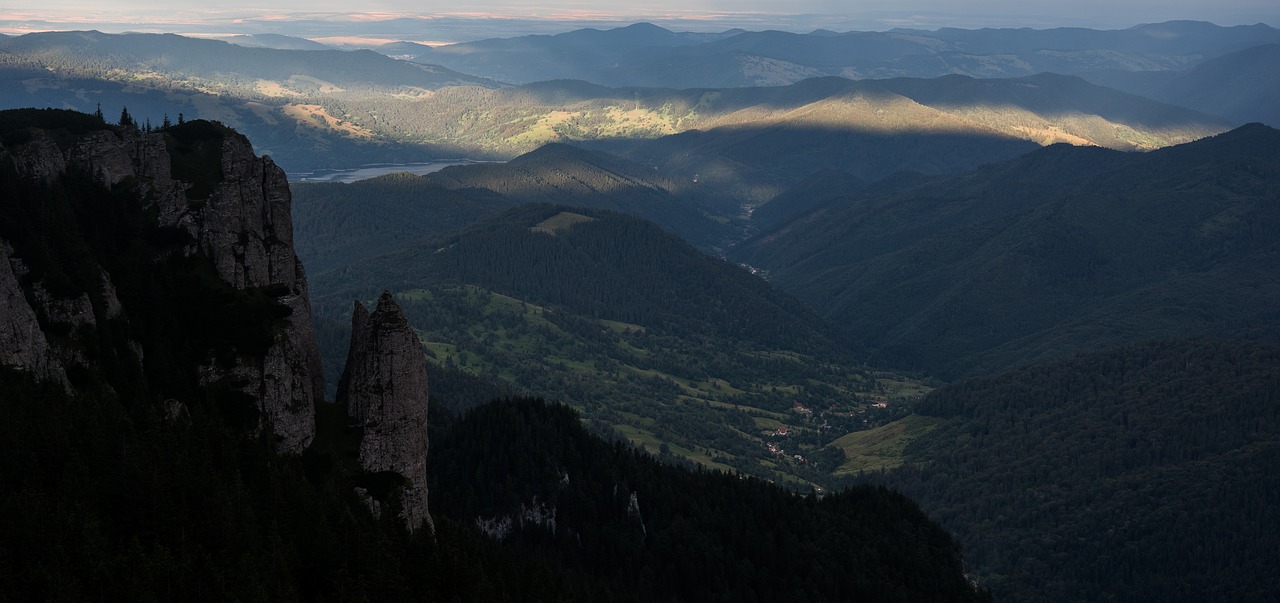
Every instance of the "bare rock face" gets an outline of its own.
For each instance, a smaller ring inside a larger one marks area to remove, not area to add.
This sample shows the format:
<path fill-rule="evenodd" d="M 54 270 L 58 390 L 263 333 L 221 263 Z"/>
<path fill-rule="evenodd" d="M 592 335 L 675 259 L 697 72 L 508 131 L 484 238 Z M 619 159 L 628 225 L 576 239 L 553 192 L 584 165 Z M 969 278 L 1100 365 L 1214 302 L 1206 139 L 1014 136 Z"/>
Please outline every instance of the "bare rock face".
<path fill-rule="evenodd" d="M 211 361 L 199 371 L 203 383 L 232 383 L 259 401 L 263 428 L 269 428 L 279 439 L 281 452 L 300 453 L 314 438 L 314 404 L 323 398 L 323 378 L 319 350 L 313 328 L 306 276 L 293 248 L 290 189 L 284 172 L 267 157 L 256 157 L 247 138 L 218 124 L 201 124 L 197 142 L 187 144 L 206 145 L 201 156 L 189 161 L 206 168 L 209 161 L 218 161 L 216 173 L 201 173 L 207 182 L 191 182 L 175 166 L 184 161 L 174 139 L 181 126 L 168 133 L 105 129 L 88 133 L 60 148 L 47 134 L 33 129 L 31 139 L 9 152 L 0 148 L 0 161 L 10 161 L 20 176 L 47 181 L 71 170 L 88 174 L 108 188 L 130 179 L 158 212 L 160 225 L 184 229 L 194 241 L 187 254 L 203 253 L 211 258 L 220 276 L 237 289 L 272 288 L 283 294 L 278 301 L 291 309 L 287 325 L 273 334 L 274 342 L 264 356 L 242 356 L 229 366 Z M 16 305 L 22 290 L 4 306 L 8 346 L 0 351 L 23 349 L 21 362 L 36 367 L 41 348 L 35 338 L 17 335 L 27 328 Z M 46 307 L 27 308 L 78 326 L 93 318 L 91 304 L 42 297 L 36 296 Z M 120 312 L 109 275 L 104 274 L 102 291 L 109 314 Z M 0 268 L 0 281 L 14 274 L 6 260 Z"/>
<path fill-rule="evenodd" d="M 66 375 L 61 365 L 56 359 L 34 311 L 26 297 L 13 268 L 12 249 L 8 242 L 0 240 L 0 367 L 29 371 L 42 378 L 52 380 L 68 386 Z"/>
<path fill-rule="evenodd" d="M 61 152 L 52 138 L 42 131 L 35 131 L 30 141 L 19 146 L 15 151 L 15 155 L 12 159 L 19 174 L 24 177 L 47 182 L 65 172 L 67 167 L 65 159 Z"/>
<path fill-rule="evenodd" d="M 259 398 L 261 412 L 280 441 L 281 451 L 299 453 L 308 446 L 314 435 L 314 404 L 323 397 L 323 376 L 318 343 L 312 325 L 308 286 L 303 268 L 294 251 L 291 211 L 291 195 L 285 173 L 268 157 L 256 157 L 245 137 L 228 131 L 221 142 L 221 179 L 208 198 L 193 202 L 163 179 L 162 173 L 146 174 L 161 186 L 156 190 L 162 225 L 181 227 L 192 235 L 199 250 L 212 259 L 220 276 L 237 288 L 281 286 L 288 292 L 279 300 L 292 310 L 287 327 L 275 334 L 275 342 L 263 358 L 244 357 L 229 371 L 211 363 L 200 373 L 206 382 L 225 380 L 250 383 L 246 392 Z"/>
<path fill-rule="evenodd" d="M 428 447 L 427 427 L 428 387 L 425 362 L 420 341 L 391 295 L 383 293 L 372 315 L 357 301 L 353 312 L 351 345 L 345 369 L 338 386 L 338 403 L 347 405 L 349 415 L 362 430 L 359 459 L 362 468 L 370 473 L 393 472 L 404 478 L 405 482 L 401 490 L 404 503 L 403 517 L 411 530 L 431 520 L 427 507 L 426 462 Z M 376 513 L 380 507 L 371 503 Z"/>

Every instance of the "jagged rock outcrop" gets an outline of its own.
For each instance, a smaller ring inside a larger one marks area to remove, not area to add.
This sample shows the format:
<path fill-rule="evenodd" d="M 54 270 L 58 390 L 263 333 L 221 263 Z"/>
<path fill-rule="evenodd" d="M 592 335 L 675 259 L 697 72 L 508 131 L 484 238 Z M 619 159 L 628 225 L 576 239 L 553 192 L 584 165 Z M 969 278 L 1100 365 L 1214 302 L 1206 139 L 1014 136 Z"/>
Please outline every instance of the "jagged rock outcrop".
<path fill-rule="evenodd" d="M 157 214 L 160 226 L 180 228 L 191 236 L 187 254 L 202 253 L 211 259 L 219 275 L 237 289 L 270 288 L 291 312 L 285 325 L 273 332 L 273 343 L 264 354 L 243 354 L 230 363 L 210 361 L 198 371 L 203 384 L 230 384 L 258 400 L 262 424 L 277 435 L 281 452 L 300 453 L 314 437 L 314 404 L 323 398 L 323 378 L 318 343 L 313 329 L 306 276 L 293 248 L 291 197 L 285 173 L 268 157 L 256 157 L 247 138 L 217 123 L 189 122 L 164 132 L 148 133 L 128 128 L 102 128 L 79 134 L 73 141 L 55 140 L 39 128 L 28 130 L 25 141 L 0 150 L 0 160 L 11 165 L 20 177 L 48 182 L 70 172 L 85 173 L 107 188 L 125 183 L 135 185 Z M 54 358 L 34 336 L 18 335 L 29 331 L 28 314 L 92 328 L 93 306 L 88 297 L 68 300 L 42 294 L 38 282 L 31 285 L 37 307 L 33 307 L 20 294 L 0 303 L 7 304 L 0 350 L 6 364 L 30 366 L 43 376 L 55 376 L 62 368 L 39 364 L 38 357 Z M 120 311 L 110 277 L 104 271 L 100 294 L 109 315 Z M 13 276 L 8 252 L 1 271 Z M 21 358 L 8 352 L 22 349 Z"/>
<path fill-rule="evenodd" d="M 291 309 L 289 325 L 275 336 L 275 343 L 261 359 L 245 357 L 229 371 L 211 363 L 202 374 L 209 382 L 224 380 L 251 382 L 250 393 L 262 400 L 261 408 L 285 452 L 301 452 L 314 437 L 314 404 L 323 397 L 323 377 L 319 349 L 313 327 L 307 281 L 302 264 L 294 252 L 291 211 L 291 195 L 284 172 L 268 157 L 255 157 L 247 138 L 228 131 L 221 143 L 221 181 L 206 200 L 195 204 L 171 196 L 163 200 L 160 208 L 161 224 L 182 227 L 193 236 L 200 251 L 211 258 L 220 276 L 237 288 L 284 286 L 288 292 L 278 300 Z"/>
<path fill-rule="evenodd" d="M 426 366 L 421 343 L 391 294 L 383 293 L 372 315 L 357 301 L 354 306 L 350 349 L 345 369 L 338 385 L 337 401 L 348 408 L 348 415 L 362 431 L 358 463 L 369 473 L 394 472 L 405 479 L 402 493 L 404 519 L 411 529 L 431 520 L 428 510 L 426 480 L 428 389 Z M 379 508 L 377 502 L 369 499 L 376 512 Z"/>

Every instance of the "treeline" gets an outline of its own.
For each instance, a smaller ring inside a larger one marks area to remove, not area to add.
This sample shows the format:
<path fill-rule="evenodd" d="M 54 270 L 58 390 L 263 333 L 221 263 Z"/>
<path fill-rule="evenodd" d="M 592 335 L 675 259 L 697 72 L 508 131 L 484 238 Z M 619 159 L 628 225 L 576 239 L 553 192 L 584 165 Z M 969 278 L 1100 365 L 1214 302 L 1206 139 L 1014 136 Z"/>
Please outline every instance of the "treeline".
<path fill-rule="evenodd" d="M 871 479 L 904 490 L 962 540 L 974 575 L 1001 599 L 1060 601 L 1095 599 L 1191 601 L 1267 601 L 1280 594 L 1280 582 L 1273 568 L 1280 564 L 1280 479 L 1273 470 L 1280 458 L 1280 349 L 1254 344 L 1194 340 L 1136 345 L 960 382 L 937 390 L 918 405 L 917 413 L 948 418 L 945 424 L 911 444 L 906 452 L 916 463 Z"/>

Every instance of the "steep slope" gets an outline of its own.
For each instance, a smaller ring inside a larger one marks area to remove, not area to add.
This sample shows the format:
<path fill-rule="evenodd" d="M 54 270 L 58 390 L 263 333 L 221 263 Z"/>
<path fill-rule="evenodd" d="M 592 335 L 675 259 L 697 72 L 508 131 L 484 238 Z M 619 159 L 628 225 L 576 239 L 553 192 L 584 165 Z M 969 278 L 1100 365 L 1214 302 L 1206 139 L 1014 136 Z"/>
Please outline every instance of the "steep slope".
<path fill-rule="evenodd" d="M 289 191 L 282 171 L 269 160 L 253 156 L 247 139 L 217 124 L 195 121 L 152 134 L 129 127 L 109 127 L 96 117 L 64 111 L 21 110 L 0 113 L 4 145 L 0 158 L 6 172 L 5 217 L 0 235 L 12 273 L 22 290 L 8 292 L 9 304 L 21 306 L 23 297 L 40 320 L 24 328 L 49 333 L 60 368 L 77 388 L 98 378 L 127 380 L 134 371 L 176 373 L 195 380 L 197 392 L 179 378 L 171 392 L 162 386 L 150 395 L 173 398 L 180 405 L 215 392 L 253 423 L 276 434 L 284 452 L 300 453 L 314 437 L 313 405 L 324 391 L 305 275 L 293 250 Z M 176 317 L 154 310 L 167 300 L 193 305 L 177 309 L 180 318 L 208 311 L 205 324 L 169 324 Z M 99 349 L 98 331 L 119 329 L 129 334 L 132 349 Z M 191 340 L 172 349 L 167 341 L 153 340 L 153 329 L 187 332 Z M 100 369 L 93 360 L 104 353 L 114 357 L 122 374 L 91 377 Z M 11 364 L 40 368 L 39 337 L 23 344 L 35 358 Z M 189 273 L 177 278 L 159 271 L 158 266 L 185 266 Z M 116 383 L 133 391 L 139 383 Z M 111 254 L 127 249 L 123 259 Z M 271 327 L 265 334 L 253 327 Z"/>
<path fill-rule="evenodd" d="M 337 405 L 345 410 L 360 435 L 358 461 L 361 469 L 397 484 L 387 489 L 397 491 L 401 515 L 409 529 L 413 530 L 431 522 L 428 506 L 426 459 L 428 451 L 428 383 L 421 343 L 391 295 L 384 292 L 372 313 L 356 301 L 352 317 L 351 342 L 346 364 L 337 388 Z M 375 487 L 371 484 L 360 488 L 377 515 L 384 511 L 390 492 L 374 493 Z"/>
<path fill-rule="evenodd" d="M 1275 347 L 1206 341 L 1181 341 L 1139 345 L 1086 355 L 950 385 L 933 392 L 916 409 L 942 422 L 906 448 L 913 464 L 874 478 L 917 498 L 924 509 L 960 536 L 976 579 L 1004 600 L 1076 601 L 1083 599 L 1198 601 L 1266 600 L 1280 591 L 1274 568 L 1280 561 L 1276 537 L 1280 532 L 1280 479 L 1272 469 L 1280 460 L 1280 352 Z"/>
<path fill-rule="evenodd" d="M 919 367 L 944 376 L 970 375 L 1078 350 L 1099 348 L 1154 337 L 1216 333 L 1275 340 L 1277 243 L 1273 234 L 1280 215 L 1274 196 L 1280 176 L 1280 132 L 1254 124 L 1210 139 L 1144 154 L 1123 154 L 1104 150 L 1054 147 L 965 175 L 945 178 L 888 180 L 850 197 L 836 197 L 805 217 L 759 236 L 735 251 L 733 257 L 769 271 L 772 282 L 803 299 L 879 353 L 886 362 Z"/>

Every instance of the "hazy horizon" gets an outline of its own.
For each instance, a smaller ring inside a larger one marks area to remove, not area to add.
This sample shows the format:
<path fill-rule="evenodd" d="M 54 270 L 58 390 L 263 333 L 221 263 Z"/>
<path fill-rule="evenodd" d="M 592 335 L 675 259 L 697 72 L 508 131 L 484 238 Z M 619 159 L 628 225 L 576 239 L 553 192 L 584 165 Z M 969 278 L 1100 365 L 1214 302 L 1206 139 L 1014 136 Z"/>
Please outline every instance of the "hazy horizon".
<path fill-rule="evenodd" d="M 729 2 L 722 0 L 695 0 L 691 2 L 615 2 L 605 6 L 573 2 L 469 2 L 433 9 L 431 3 L 385 0 L 366 4 L 368 10 L 352 11 L 349 4 L 323 0 L 283 0 L 255 9 L 221 1 L 197 3 L 191 0 L 114 2 L 88 9 L 78 2 L 51 0 L 37 9 L 0 7 L 0 32 L 10 35 L 49 30 L 95 29 L 112 34 L 127 31 L 208 35 L 279 34 L 315 39 L 406 40 L 443 43 L 532 34 L 553 34 L 584 27 L 611 28 L 644 21 L 681 31 L 721 31 L 733 28 L 805 32 L 821 28 L 839 31 L 881 31 L 896 28 L 1028 28 L 1083 27 L 1098 29 L 1123 29 L 1141 24 L 1180 20 L 1206 21 L 1222 26 L 1280 23 L 1280 2 L 1245 0 L 1211 3 L 1197 1 L 1128 3 L 1124 6 L 1092 0 L 1084 4 L 983 2 L 955 11 L 943 0 L 921 0 L 908 6 L 881 0 L 864 1 L 855 6 L 831 0 Z"/>

